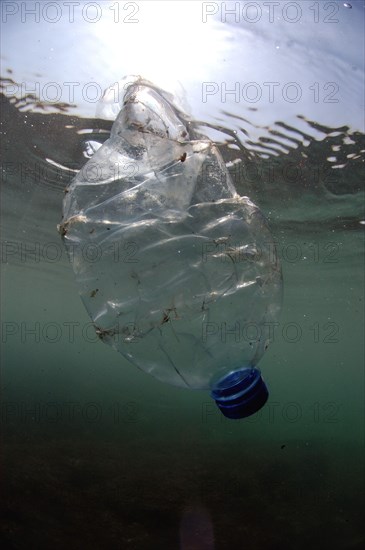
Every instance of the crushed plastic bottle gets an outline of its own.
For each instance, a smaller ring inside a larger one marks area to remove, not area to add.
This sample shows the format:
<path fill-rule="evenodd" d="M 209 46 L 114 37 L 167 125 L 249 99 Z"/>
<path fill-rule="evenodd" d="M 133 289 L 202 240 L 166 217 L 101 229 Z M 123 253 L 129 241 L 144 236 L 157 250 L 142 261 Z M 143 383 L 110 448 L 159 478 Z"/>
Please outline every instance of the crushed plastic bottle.
<path fill-rule="evenodd" d="M 59 227 L 80 288 L 81 297 L 101 340 L 110 345 L 136 366 L 162 381 L 185 388 L 209 390 L 225 417 L 241 418 L 254 413 L 267 401 L 268 393 L 257 365 L 270 341 L 281 303 L 282 282 L 280 265 L 267 223 L 257 206 L 246 197 L 238 195 L 217 147 L 209 139 L 198 139 L 187 116 L 174 105 L 170 96 L 147 81 L 138 78 L 125 88 L 118 104 L 119 110 L 108 140 L 97 150 L 67 188 L 63 206 L 63 222 Z"/>

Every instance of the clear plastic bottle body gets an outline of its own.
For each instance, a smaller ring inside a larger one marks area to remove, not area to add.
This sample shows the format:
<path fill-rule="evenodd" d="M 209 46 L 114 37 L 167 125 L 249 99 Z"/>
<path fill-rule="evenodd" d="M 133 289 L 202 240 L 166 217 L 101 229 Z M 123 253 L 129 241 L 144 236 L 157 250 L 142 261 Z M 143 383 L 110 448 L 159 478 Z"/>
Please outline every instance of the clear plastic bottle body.
<path fill-rule="evenodd" d="M 64 201 L 64 220 L 60 227 L 80 288 L 81 296 L 102 341 L 111 345 L 137 367 L 170 384 L 193 389 L 211 389 L 220 380 L 238 369 L 255 367 L 271 340 L 274 322 L 280 309 L 282 286 L 281 272 L 273 240 L 265 220 L 258 208 L 247 198 L 237 194 L 218 150 L 209 140 L 192 139 L 189 124 L 167 99 L 143 80 L 127 90 L 110 138 L 94 155 L 71 183 Z"/>

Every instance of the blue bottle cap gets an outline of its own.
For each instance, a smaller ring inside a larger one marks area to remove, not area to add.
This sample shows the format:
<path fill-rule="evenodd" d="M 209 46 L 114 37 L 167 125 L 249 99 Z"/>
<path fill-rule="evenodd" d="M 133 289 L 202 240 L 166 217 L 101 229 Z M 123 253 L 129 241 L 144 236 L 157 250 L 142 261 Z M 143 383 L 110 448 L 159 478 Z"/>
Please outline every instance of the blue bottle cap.
<path fill-rule="evenodd" d="M 256 413 L 266 403 L 269 394 L 265 383 L 262 378 L 260 370 L 254 367 L 247 367 L 230 373 L 219 380 L 214 385 L 211 392 L 211 396 L 215 401 L 224 416 L 233 419 L 238 419 L 246 417 Z"/>

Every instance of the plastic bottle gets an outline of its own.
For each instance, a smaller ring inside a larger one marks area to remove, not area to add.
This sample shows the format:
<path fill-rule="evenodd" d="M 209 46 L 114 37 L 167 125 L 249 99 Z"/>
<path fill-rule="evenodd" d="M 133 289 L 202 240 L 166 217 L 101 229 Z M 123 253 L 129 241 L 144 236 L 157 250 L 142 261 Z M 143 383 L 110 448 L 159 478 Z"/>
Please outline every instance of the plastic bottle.
<path fill-rule="evenodd" d="M 256 366 L 268 345 L 281 302 L 282 278 L 274 243 L 266 222 L 258 207 L 247 198 L 237 194 L 217 147 L 209 139 L 197 139 L 186 116 L 174 106 L 171 97 L 140 77 L 128 85 L 121 95 L 118 115 L 112 127 L 111 136 L 95 153 L 73 180 L 66 192 L 63 208 L 63 222 L 59 227 L 80 288 L 81 297 L 101 340 L 112 346 L 133 364 L 162 381 L 189 389 L 209 390 L 223 414 L 230 418 L 241 418 L 256 412 L 268 399 L 267 389 Z"/>

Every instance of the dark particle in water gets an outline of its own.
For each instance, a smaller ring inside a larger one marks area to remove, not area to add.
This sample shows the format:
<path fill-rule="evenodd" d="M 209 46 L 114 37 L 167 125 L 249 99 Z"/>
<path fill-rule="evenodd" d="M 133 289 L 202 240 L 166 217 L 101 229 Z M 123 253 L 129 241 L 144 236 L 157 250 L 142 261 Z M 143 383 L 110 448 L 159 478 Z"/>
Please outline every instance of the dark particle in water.
<path fill-rule="evenodd" d="M 161 322 L 161 325 L 171 320 L 170 317 L 170 313 L 173 312 L 175 316 L 175 319 L 179 319 L 176 309 L 177 308 L 169 308 L 165 310 L 164 309 L 164 314 L 163 318 Z"/>
<path fill-rule="evenodd" d="M 141 282 L 137 273 L 133 272 L 132 272 L 130 276 L 131 276 L 131 278 L 137 281 L 137 285 L 140 285 L 141 283 Z"/>
<path fill-rule="evenodd" d="M 91 298 L 95 297 L 98 291 L 99 291 L 98 287 L 97 289 L 91 291 L 90 296 Z"/>
<path fill-rule="evenodd" d="M 205 306 L 205 299 L 204 299 L 201 307 L 201 311 L 209 311 L 209 308 Z"/>
<path fill-rule="evenodd" d="M 169 314 L 165 313 L 164 314 L 163 319 L 161 323 L 162 324 L 163 324 L 169 321 L 170 319 Z"/>
<path fill-rule="evenodd" d="M 284 444 L 283 445 L 282 444 L 280 448 L 283 449 L 287 446 Z"/>
<path fill-rule="evenodd" d="M 61 237 L 65 237 L 67 234 L 67 222 L 63 223 L 65 224 L 60 224 L 58 228 L 59 232 L 61 236 Z"/>
<path fill-rule="evenodd" d="M 181 157 L 180 156 L 180 161 L 183 162 L 186 160 L 187 154 L 185 151 Z"/>
<path fill-rule="evenodd" d="M 96 333 L 100 340 L 102 340 L 107 337 L 113 337 L 117 332 L 118 331 L 114 328 L 108 329 L 103 329 L 94 324 L 95 329 Z"/>

